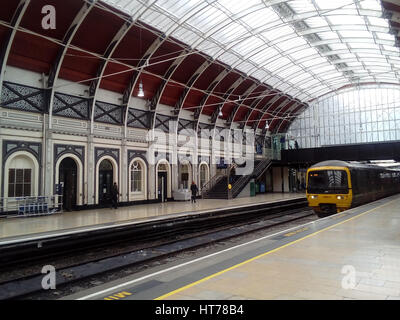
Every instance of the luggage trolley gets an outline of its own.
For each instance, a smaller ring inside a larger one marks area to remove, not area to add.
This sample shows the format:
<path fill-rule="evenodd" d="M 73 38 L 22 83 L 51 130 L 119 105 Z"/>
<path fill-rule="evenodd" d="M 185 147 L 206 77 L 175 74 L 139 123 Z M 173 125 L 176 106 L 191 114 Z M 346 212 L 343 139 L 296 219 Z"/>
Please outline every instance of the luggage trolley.
<path fill-rule="evenodd" d="M 28 216 L 45 215 L 52 214 L 56 212 L 61 211 L 62 207 L 62 200 L 60 204 L 59 196 L 58 195 L 54 196 L 48 196 L 26 197 L 20 197 L 16 198 L 18 205 L 17 204 L 18 210 L 18 216 Z"/>

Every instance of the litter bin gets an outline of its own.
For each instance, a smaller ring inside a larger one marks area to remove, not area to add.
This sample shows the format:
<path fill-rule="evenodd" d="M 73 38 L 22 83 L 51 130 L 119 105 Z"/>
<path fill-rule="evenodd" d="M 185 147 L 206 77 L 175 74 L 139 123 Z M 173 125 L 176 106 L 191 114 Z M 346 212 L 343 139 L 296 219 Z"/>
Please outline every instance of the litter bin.
<path fill-rule="evenodd" d="M 252 197 L 256 195 L 256 193 L 255 182 L 250 182 L 250 196 Z"/>

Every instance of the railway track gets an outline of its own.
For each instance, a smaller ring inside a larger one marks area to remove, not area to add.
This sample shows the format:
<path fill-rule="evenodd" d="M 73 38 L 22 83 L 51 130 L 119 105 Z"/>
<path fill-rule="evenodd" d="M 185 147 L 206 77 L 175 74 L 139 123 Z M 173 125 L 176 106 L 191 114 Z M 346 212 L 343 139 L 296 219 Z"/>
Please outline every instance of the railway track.
<path fill-rule="evenodd" d="M 70 239 L 49 239 L 40 255 L 31 255 L 27 258 L 24 254 L 30 245 L 21 246 L 22 251 L 1 258 L 5 263 L 0 270 L 3 275 L 13 269 L 22 262 L 31 265 L 30 271 L 22 276 L 15 276 L 12 280 L 0 282 L 0 299 L 7 299 L 20 298 L 42 291 L 41 282 L 44 276 L 40 271 L 42 266 L 46 264 L 55 265 L 57 271 L 56 276 L 57 288 L 93 276 L 152 261 L 184 251 L 201 247 L 210 244 L 260 230 L 284 224 L 313 215 L 312 211 L 307 208 L 307 202 L 303 200 L 292 200 L 281 204 L 247 207 L 236 210 L 224 211 L 218 213 L 189 216 L 178 219 L 168 219 L 152 225 L 144 223 L 129 229 L 122 228 L 119 232 L 106 232 L 102 241 L 96 243 L 102 236 L 97 232 Z M 0 248 L 0 255 L 2 250 L 8 254 L 11 248 Z M 57 262 L 61 255 L 64 262 Z M 73 261 L 67 262 L 69 257 Z"/>

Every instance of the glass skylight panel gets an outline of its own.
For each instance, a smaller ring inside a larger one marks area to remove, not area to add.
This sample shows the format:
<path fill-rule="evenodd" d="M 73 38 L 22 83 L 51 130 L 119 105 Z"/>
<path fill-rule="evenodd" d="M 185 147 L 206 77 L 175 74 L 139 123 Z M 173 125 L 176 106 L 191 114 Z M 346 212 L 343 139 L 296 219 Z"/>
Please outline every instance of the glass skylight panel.
<path fill-rule="evenodd" d="M 355 61 L 357 62 L 346 62 L 346 64 L 350 67 L 358 67 L 362 66 L 361 62 Z"/>
<path fill-rule="evenodd" d="M 290 84 L 286 83 L 282 83 L 278 85 L 277 84 L 277 88 L 281 91 L 284 92 L 288 92 L 289 90 L 289 94 L 291 94 L 290 89 L 293 87 Z"/>
<path fill-rule="evenodd" d="M 249 60 L 254 61 L 254 62 L 259 64 L 273 61 L 274 60 L 281 56 L 281 55 L 279 52 L 279 51 L 272 47 L 269 47 L 262 50 L 249 58 L 251 59 Z"/>
<path fill-rule="evenodd" d="M 307 68 L 306 69 L 307 71 L 312 72 L 320 76 L 321 73 L 319 72 L 320 68 L 328 66 L 332 66 L 326 61 L 325 62 L 317 64 L 318 63 L 315 63 Z M 334 68 L 333 69 L 334 71 Z"/>
<path fill-rule="evenodd" d="M 245 37 L 248 33 L 248 31 L 242 26 L 237 23 L 233 22 L 232 23 L 219 30 L 211 35 L 211 37 L 215 39 L 219 42 L 224 45 L 232 45 L 235 39 L 240 38 L 245 38 Z"/>
<path fill-rule="evenodd" d="M 287 68 L 283 68 L 280 70 L 279 75 L 285 78 L 289 76 L 289 75 L 293 75 L 292 76 L 298 73 L 303 73 L 304 71 L 303 69 L 296 65 L 293 65 Z"/>
<path fill-rule="evenodd" d="M 358 38 L 362 37 L 367 38 L 372 38 L 372 36 L 370 32 L 366 31 L 357 31 L 345 30 L 341 30 L 343 31 L 338 31 L 338 32 L 342 37 L 346 38 Z"/>
<path fill-rule="evenodd" d="M 383 33 L 377 32 L 375 33 L 378 39 L 388 40 L 393 42 L 394 44 L 394 36 L 390 34 L 386 33 Z"/>
<path fill-rule="evenodd" d="M 174 31 L 174 37 L 191 46 L 199 41 L 200 37 L 200 36 L 193 31 L 193 30 L 182 27 Z"/>
<path fill-rule="evenodd" d="M 339 50 L 346 49 L 348 48 L 346 44 L 344 43 L 335 43 L 333 44 L 329 44 L 329 47 L 333 50 Z"/>
<path fill-rule="evenodd" d="M 241 61 L 241 62 L 236 68 L 241 71 L 247 74 L 251 74 L 249 73 L 254 72 L 255 66 L 251 63 L 247 61 Z"/>
<path fill-rule="evenodd" d="M 147 10 L 142 16 L 142 20 L 147 23 L 151 25 L 157 25 L 157 28 L 162 31 L 165 32 L 171 31 L 171 30 L 176 24 L 176 22 L 166 15 L 162 15 L 152 10 Z"/>
<path fill-rule="evenodd" d="M 350 3 L 350 7 L 353 6 L 354 6 L 354 2 L 350 0 L 337 0 L 333 1 L 321 0 L 315 0 L 316 5 L 321 9 L 324 10 L 329 10 L 338 9 L 342 7 L 348 8 Z"/>
<path fill-rule="evenodd" d="M 393 46 L 383 45 L 383 49 L 389 51 L 394 51 L 399 52 L 399 48 Z"/>
<path fill-rule="evenodd" d="M 265 67 L 273 72 L 279 69 L 283 66 L 288 65 L 293 63 L 287 58 L 285 57 L 281 57 L 276 59 L 271 63 L 266 64 Z"/>
<path fill-rule="evenodd" d="M 213 39 L 207 40 L 207 39 L 198 44 L 199 45 L 195 48 L 198 49 L 200 51 L 205 53 L 211 56 L 211 57 L 215 57 L 217 54 L 217 53 L 221 51 L 221 46 L 217 44 L 213 41 L 210 41 Z"/>
<path fill-rule="evenodd" d="M 279 23 L 278 18 L 275 13 L 274 13 L 270 10 L 266 8 L 259 10 L 243 16 L 241 20 L 254 29 L 262 27 L 270 23 L 270 21 L 276 20 L 276 24 L 278 24 Z M 273 13 L 274 15 L 270 14 Z"/>
<path fill-rule="evenodd" d="M 252 76 L 260 80 L 264 79 L 268 77 L 269 77 L 269 73 L 261 68 L 257 69 L 253 74 L 252 72 Z"/>
<path fill-rule="evenodd" d="M 334 15 L 335 12 L 332 12 L 332 15 L 326 15 L 326 16 L 331 23 L 331 24 L 336 25 L 365 25 L 365 22 L 363 18 L 357 15 Z"/>
<path fill-rule="evenodd" d="M 326 63 L 327 63 L 327 60 L 321 57 L 318 58 L 302 62 L 302 65 L 307 68 L 317 64 Z"/>
<path fill-rule="evenodd" d="M 157 6 L 162 8 L 166 10 L 168 12 L 180 18 L 182 17 L 202 3 L 200 0 L 190 0 L 182 1 L 176 0 L 178 1 L 164 0 L 158 0 L 156 3 Z"/>
<path fill-rule="evenodd" d="M 322 84 L 316 79 L 312 79 L 312 80 L 305 82 L 299 83 L 297 86 L 304 90 L 306 90 L 312 88 L 314 86 L 319 86 Z"/>
<path fill-rule="evenodd" d="M 273 87 L 275 87 L 277 84 L 282 82 L 283 81 L 279 78 L 274 76 L 271 76 L 269 77 L 264 80 L 265 82 Z"/>
<path fill-rule="evenodd" d="M 367 52 L 362 50 L 358 50 L 360 51 L 357 51 L 357 55 L 361 60 L 361 62 L 363 58 L 372 58 L 377 56 L 375 55 L 379 55 L 379 53 L 375 53 Z"/>
<path fill-rule="evenodd" d="M 250 8 L 259 4 L 259 0 L 248 0 L 244 1 L 240 0 L 218 0 L 218 4 L 224 7 L 234 14 L 237 14 L 242 12 L 248 8 Z"/>
<path fill-rule="evenodd" d="M 254 54 L 255 53 L 262 48 L 266 44 L 262 40 L 256 37 L 248 37 L 248 38 L 240 42 L 232 48 L 236 51 L 244 56 L 246 56 L 252 53 Z"/>
<path fill-rule="evenodd" d="M 321 74 L 326 73 L 324 72 L 334 71 L 334 70 L 336 71 L 335 67 L 330 64 L 328 64 L 324 66 L 319 66 L 318 69 L 318 73 Z M 314 68 L 310 68 L 311 70 Z"/>
<path fill-rule="evenodd" d="M 322 86 L 315 86 L 309 89 L 308 92 L 314 96 L 318 96 L 326 92 L 332 91 L 330 89 L 326 87 L 321 85 Z"/>
<path fill-rule="evenodd" d="M 266 31 L 262 32 L 262 36 L 266 37 L 269 41 L 273 41 L 277 39 L 282 39 L 287 37 L 285 36 L 293 35 L 293 31 L 290 27 L 286 26 L 282 26 L 284 27 L 276 28 L 272 28 Z"/>
<path fill-rule="evenodd" d="M 275 44 L 278 48 L 286 52 L 294 48 L 298 48 L 302 46 L 308 46 L 306 41 L 304 39 L 298 38 L 296 37 L 289 41 L 283 41 Z"/>
<path fill-rule="evenodd" d="M 379 45 L 375 44 L 371 38 L 371 41 L 366 40 L 368 41 L 357 42 L 349 43 L 350 48 L 357 48 L 370 49 L 374 49 L 379 51 L 380 49 Z"/>
<path fill-rule="evenodd" d="M 381 11 L 381 5 L 379 0 L 362 0 L 364 1 L 360 1 L 359 4 L 362 9 L 366 9 L 373 10 Z"/>
<path fill-rule="evenodd" d="M 314 48 L 308 47 L 309 46 L 305 47 L 305 48 L 298 51 L 296 51 L 295 56 L 296 54 L 296 58 L 298 61 L 303 59 L 303 58 L 311 56 L 315 56 L 318 57 L 319 55 L 318 51 Z"/>
<path fill-rule="evenodd" d="M 317 35 L 323 40 L 333 39 L 337 39 L 339 42 L 339 37 L 337 33 L 338 32 L 331 31 L 327 31 L 325 32 L 318 32 Z"/>
<path fill-rule="evenodd" d="M 381 61 L 363 61 L 363 64 L 367 66 L 367 68 L 372 67 L 379 67 L 390 68 L 390 65 L 388 63 Z"/>
<path fill-rule="evenodd" d="M 359 32 L 370 32 L 371 30 L 367 28 L 367 27 L 365 24 L 361 25 L 346 25 L 342 24 L 344 25 L 332 25 L 332 30 L 339 31 L 351 31 L 353 32 L 353 36 L 349 36 L 349 37 L 354 38 L 356 38 L 355 34 Z M 372 37 L 372 34 L 371 35 Z"/>
<path fill-rule="evenodd" d="M 210 30 L 215 28 L 217 26 L 222 26 L 231 21 L 227 17 L 227 16 L 217 9 L 210 5 L 206 10 L 203 10 L 199 13 L 189 18 L 187 21 L 189 24 L 198 29 L 204 33 L 206 33 Z"/>
<path fill-rule="evenodd" d="M 313 76 L 308 73 L 302 73 L 302 74 L 295 76 L 292 77 L 291 80 L 293 83 L 297 83 L 303 81 L 307 79 L 312 78 L 312 77 Z"/>
<path fill-rule="evenodd" d="M 312 3 L 308 0 L 298 0 L 290 2 L 290 6 L 295 12 L 299 14 L 304 13 L 313 12 L 315 9 Z"/>
<path fill-rule="evenodd" d="M 127 13 L 131 14 L 133 13 L 142 7 L 142 5 L 139 1 L 135 0 L 124 0 L 120 1 L 116 0 L 105 0 L 105 2 L 110 4 Z"/>
<path fill-rule="evenodd" d="M 238 63 L 241 59 L 241 58 L 229 52 L 225 52 L 219 57 L 219 61 L 220 60 L 225 63 L 229 65 L 234 65 Z"/>
<path fill-rule="evenodd" d="M 341 78 L 341 79 L 343 78 L 343 74 L 338 72 L 332 72 L 328 74 L 322 74 L 320 75 L 321 79 L 322 79 L 326 81 L 330 81 L 329 82 L 333 80 L 334 79 Z"/>
<path fill-rule="evenodd" d="M 369 16 L 367 19 L 369 21 L 370 25 L 377 26 L 385 27 L 389 27 L 388 21 L 386 19 L 374 17 Z"/>
<path fill-rule="evenodd" d="M 305 19 L 304 22 L 311 28 L 316 28 L 321 27 L 328 26 L 328 24 L 326 20 L 318 16 L 314 17 L 313 17 Z"/>

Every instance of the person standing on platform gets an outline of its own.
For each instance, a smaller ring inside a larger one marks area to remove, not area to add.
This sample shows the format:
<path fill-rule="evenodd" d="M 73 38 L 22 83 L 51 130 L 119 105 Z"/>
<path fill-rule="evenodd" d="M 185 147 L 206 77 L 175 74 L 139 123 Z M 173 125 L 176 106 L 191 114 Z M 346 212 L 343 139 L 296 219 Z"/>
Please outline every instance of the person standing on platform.
<path fill-rule="evenodd" d="M 191 196 L 191 200 L 192 204 L 194 201 L 194 203 L 196 202 L 196 198 L 198 190 L 198 188 L 194 181 L 192 181 L 191 187 L 190 187 L 192 195 Z"/>
<path fill-rule="evenodd" d="M 112 206 L 116 209 L 117 209 L 117 205 L 119 196 L 119 192 L 118 187 L 116 183 L 115 181 L 112 187 L 111 194 Z"/>

